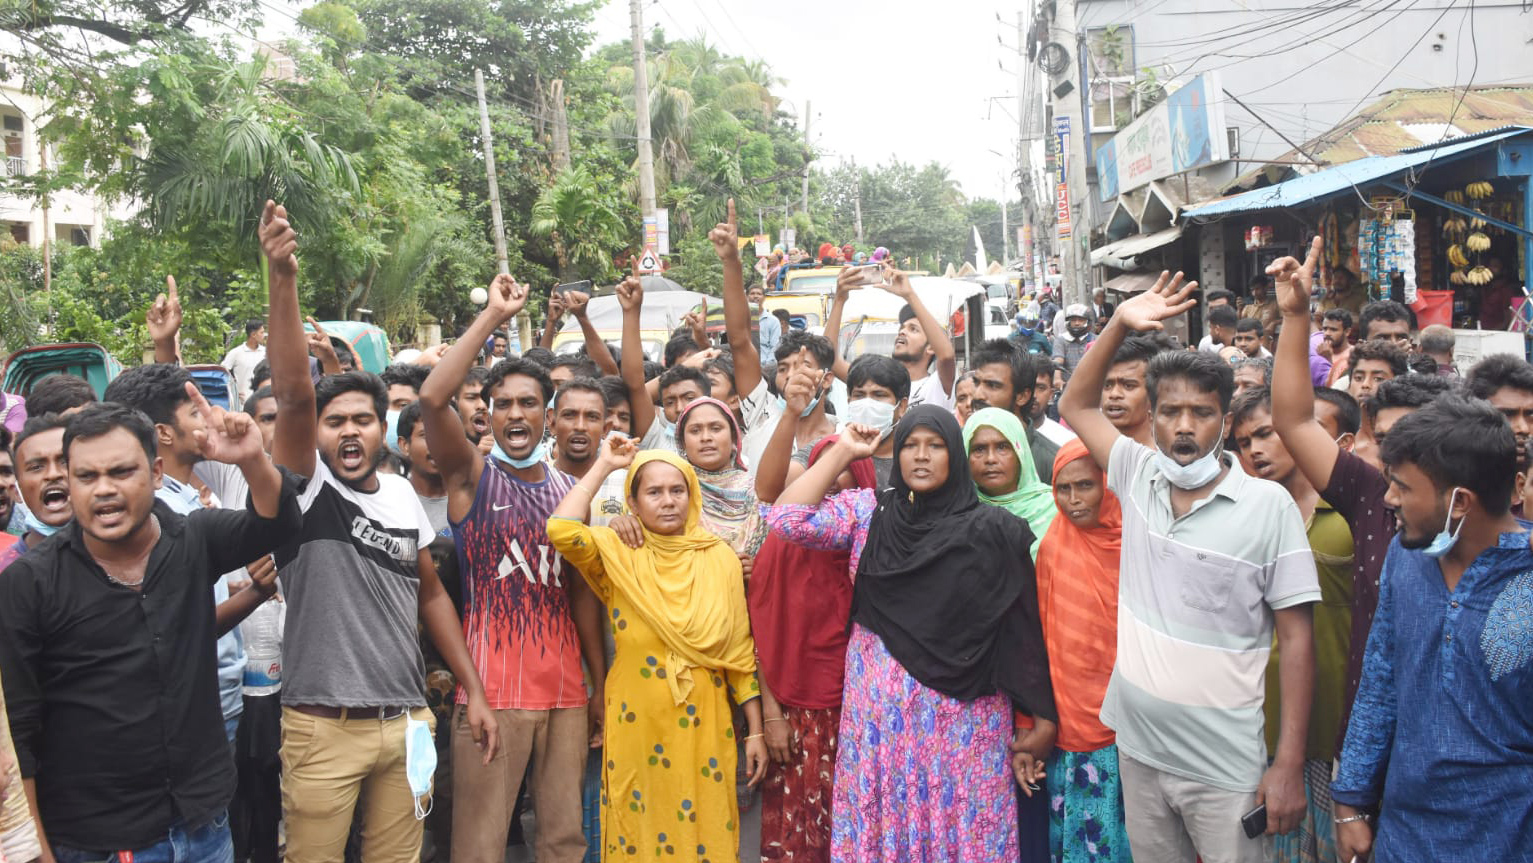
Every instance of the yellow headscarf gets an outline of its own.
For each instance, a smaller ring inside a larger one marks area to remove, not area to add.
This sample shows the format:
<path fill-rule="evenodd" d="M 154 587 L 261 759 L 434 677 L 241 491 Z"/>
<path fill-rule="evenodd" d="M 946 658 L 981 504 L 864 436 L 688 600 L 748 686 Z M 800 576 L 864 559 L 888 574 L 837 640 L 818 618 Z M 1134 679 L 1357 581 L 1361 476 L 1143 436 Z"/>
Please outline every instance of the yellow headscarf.
<path fill-rule="evenodd" d="M 668 647 L 663 665 L 675 704 L 683 704 L 693 687 L 692 667 L 749 673 L 756 669 L 739 557 L 726 543 L 700 526 L 702 492 L 693 468 L 679 455 L 651 449 L 637 455 L 624 481 L 625 498 L 632 495 L 635 480 L 643 466 L 660 460 L 682 472 L 690 491 L 684 531 L 670 537 L 644 530 L 644 546 L 631 550 L 609 528 L 592 529 L 592 535 L 608 579 Z"/>

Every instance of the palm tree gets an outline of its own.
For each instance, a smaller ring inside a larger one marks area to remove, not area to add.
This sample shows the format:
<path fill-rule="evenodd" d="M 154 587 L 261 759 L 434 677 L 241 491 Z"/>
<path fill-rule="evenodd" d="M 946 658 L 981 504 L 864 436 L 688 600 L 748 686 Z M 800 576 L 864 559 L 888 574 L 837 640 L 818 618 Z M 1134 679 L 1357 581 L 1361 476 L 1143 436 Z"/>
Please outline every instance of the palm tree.
<path fill-rule="evenodd" d="M 528 229 L 531 234 L 551 240 L 561 282 L 573 281 L 578 271 L 604 277 L 611 269 L 611 253 L 623 245 L 624 223 L 615 205 L 606 198 L 593 177 L 584 167 L 575 165 L 564 168 L 556 177 L 553 184 L 541 193 L 532 208 Z"/>

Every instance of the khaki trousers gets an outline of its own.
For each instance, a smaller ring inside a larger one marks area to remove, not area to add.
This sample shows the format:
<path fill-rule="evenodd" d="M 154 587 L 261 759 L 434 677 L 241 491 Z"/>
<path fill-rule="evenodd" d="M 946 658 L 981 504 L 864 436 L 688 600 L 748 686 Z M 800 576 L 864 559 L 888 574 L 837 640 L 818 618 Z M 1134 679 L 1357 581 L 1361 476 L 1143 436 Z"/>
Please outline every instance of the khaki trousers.
<path fill-rule="evenodd" d="M 487 766 L 467 724 L 465 707 L 459 705 L 454 712 L 452 732 L 453 789 L 452 863 L 501 863 L 505 858 L 507 837 L 520 786 L 531 762 L 528 786 L 537 821 L 534 856 L 538 863 L 581 863 L 586 849 L 582 828 L 581 790 L 588 747 L 587 711 L 586 707 L 544 710 L 493 710 L 499 733 L 499 752 Z"/>
<path fill-rule="evenodd" d="M 360 798 L 362 809 L 362 859 L 370 863 L 414 863 L 419 860 L 423 834 L 423 823 L 416 819 L 405 767 L 405 716 L 388 719 L 326 719 L 283 708 L 281 738 L 282 797 L 287 840 L 286 863 L 333 863 L 342 859 L 354 811 Z M 429 709 L 422 707 L 411 710 L 411 717 L 435 724 Z"/>
<path fill-rule="evenodd" d="M 1163 771 L 1127 756 L 1119 751 L 1119 772 L 1123 789 L 1126 827 L 1133 859 L 1155 863 L 1190 863 L 1201 858 L 1202 863 L 1264 863 L 1264 837 L 1246 838 L 1240 819 L 1255 806 L 1255 792 L 1238 792 L 1222 789 Z"/>

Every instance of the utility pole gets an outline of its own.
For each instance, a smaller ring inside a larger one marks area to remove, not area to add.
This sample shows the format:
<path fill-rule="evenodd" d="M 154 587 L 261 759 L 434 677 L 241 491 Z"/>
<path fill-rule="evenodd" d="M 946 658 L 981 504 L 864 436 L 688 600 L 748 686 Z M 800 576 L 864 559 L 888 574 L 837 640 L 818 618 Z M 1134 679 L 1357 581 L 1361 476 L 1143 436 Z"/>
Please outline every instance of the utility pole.
<path fill-rule="evenodd" d="M 656 195 L 647 80 L 647 69 L 642 24 L 641 0 L 630 0 L 631 36 L 634 65 L 634 105 L 635 109 L 641 215 L 648 220 L 656 216 Z"/>
<path fill-rule="evenodd" d="M 1017 12 L 1017 115 L 1019 126 L 1018 147 L 1019 195 L 1024 236 L 1028 238 L 1017 251 L 1023 262 L 1023 277 L 1020 283 L 1025 285 L 1029 276 L 1033 275 L 1033 246 L 1037 243 L 1033 236 L 1032 220 L 1033 202 L 1026 196 L 1031 189 L 1031 168 L 1030 164 L 1031 144 L 1031 131 L 1028 127 L 1028 80 L 1027 21 L 1025 9 Z"/>
<path fill-rule="evenodd" d="M 1002 243 L 1000 260 L 1004 268 L 1009 258 L 1008 250 L 1009 236 L 1007 205 L 1007 188 L 1004 176 L 1002 177 L 1000 206 L 1002 229 Z"/>
<path fill-rule="evenodd" d="M 808 214 L 809 165 L 812 157 L 810 137 L 810 125 L 812 116 L 810 101 L 806 99 L 804 115 L 805 157 L 802 180 L 801 211 Z"/>
<path fill-rule="evenodd" d="M 1047 86 L 1056 92 L 1053 101 L 1054 125 L 1044 133 L 1054 135 L 1059 146 L 1058 159 L 1063 160 L 1064 182 L 1061 190 L 1058 177 L 1051 178 L 1048 198 L 1056 208 L 1061 202 L 1067 205 L 1069 236 L 1057 237 L 1057 243 L 1062 259 L 1064 280 L 1062 303 L 1087 302 L 1090 295 L 1090 266 L 1082 247 L 1089 235 L 1091 218 L 1086 166 L 1090 135 L 1089 120 L 1084 103 L 1089 94 L 1086 57 L 1087 45 L 1084 34 L 1078 33 L 1076 1 L 1057 3 L 1050 33 L 1068 51 L 1074 52 L 1065 68 Z"/>
<path fill-rule="evenodd" d="M 492 236 L 499 274 L 509 274 L 509 264 L 495 162 L 492 135 L 482 70 L 476 68 L 474 73 L 480 120 L 482 144 L 487 176 L 488 195 L 492 219 Z M 517 315 L 518 335 L 523 351 L 532 343 L 530 320 L 525 311 Z"/>
<path fill-rule="evenodd" d="M 860 246 L 864 241 L 864 235 L 860 195 L 860 173 L 856 166 L 855 157 L 851 161 L 854 180 L 854 199 L 855 233 L 856 241 Z"/>

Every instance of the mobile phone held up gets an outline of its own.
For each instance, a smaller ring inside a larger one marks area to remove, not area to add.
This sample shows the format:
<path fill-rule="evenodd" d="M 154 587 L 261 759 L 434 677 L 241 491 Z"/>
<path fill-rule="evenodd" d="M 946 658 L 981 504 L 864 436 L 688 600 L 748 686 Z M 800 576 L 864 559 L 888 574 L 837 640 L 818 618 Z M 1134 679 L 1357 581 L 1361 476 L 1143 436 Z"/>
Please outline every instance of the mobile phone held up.
<path fill-rule="evenodd" d="M 1241 823 L 1246 836 L 1253 839 L 1264 834 L 1267 829 L 1267 806 L 1263 804 L 1241 816 Z"/>
<path fill-rule="evenodd" d="M 858 280 L 856 284 L 860 286 L 873 286 L 883 284 L 885 280 L 883 275 L 882 266 L 879 264 L 869 264 L 853 268 L 859 271 Z"/>
<path fill-rule="evenodd" d="M 590 280 L 582 280 L 574 282 L 554 285 L 551 289 L 551 293 L 555 293 L 563 295 L 567 295 L 573 292 L 585 293 L 589 296 L 592 292 L 593 282 Z"/>

